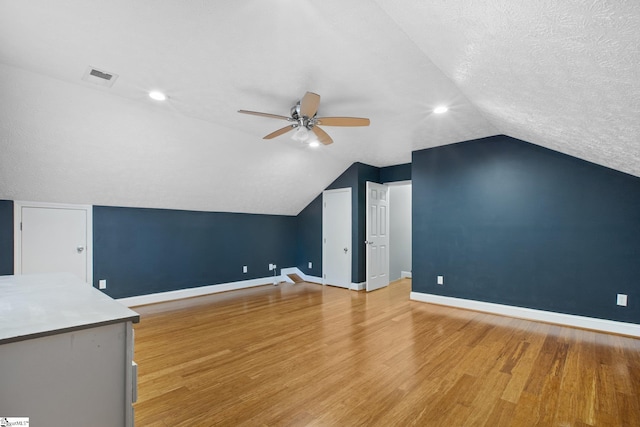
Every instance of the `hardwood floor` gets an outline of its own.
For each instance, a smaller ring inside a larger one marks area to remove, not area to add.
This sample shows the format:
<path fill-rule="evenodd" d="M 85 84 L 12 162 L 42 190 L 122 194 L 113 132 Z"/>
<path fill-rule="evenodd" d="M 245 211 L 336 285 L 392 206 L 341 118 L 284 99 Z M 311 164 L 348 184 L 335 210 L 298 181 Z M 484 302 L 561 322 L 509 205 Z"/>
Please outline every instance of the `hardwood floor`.
<path fill-rule="evenodd" d="M 305 283 L 267 286 L 135 308 L 142 320 L 135 328 L 135 359 L 139 366 L 138 400 L 135 409 L 136 426 L 253 426 L 274 425 L 353 426 L 357 425 L 480 426 L 640 426 L 640 340 L 410 301 L 410 280 L 403 280 L 369 294 Z"/>

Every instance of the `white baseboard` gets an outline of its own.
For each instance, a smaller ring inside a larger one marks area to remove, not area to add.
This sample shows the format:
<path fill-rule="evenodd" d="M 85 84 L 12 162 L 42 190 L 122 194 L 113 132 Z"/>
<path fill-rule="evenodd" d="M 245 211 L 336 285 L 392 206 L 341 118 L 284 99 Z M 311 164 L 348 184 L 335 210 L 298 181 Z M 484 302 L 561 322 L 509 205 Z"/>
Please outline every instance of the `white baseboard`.
<path fill-rule="evenodd" d="M 410 271 L 401 271 L 401 278 L 412 278 L 412 272 Z"/>
<path fill-rule="evenodd" d="M 290 273 L 284 274 L 284 273 L 280 276 L 282 282 L 291 283 L 296 283 L 286 274 L 292 274 Z"/>
<path fill-rule="evenodd" d="M 281 269 L 281 275 L 286 278 L 285 280 L 294 283 L 286 276 L 289 274 L 295 274 L 297 275 L 306 282 L 316 283 L 318 284 L 322 284 L 322 278 L 314 276 L 307 275 L 298 268 L 294 267 L 287 268 Z"/>
<path fill-rule="evenodd" d="M 322 278 L 304 274 L 296 267 L 282 268 L 279 275 L 243 281 L 197 287 L 130 297 L 120 298 L 117 301 L 129 307 L 133 307 L 143 305 L 169 301 L 211 294 L 272 284 L 276 284 L 282 282 L 295 283 L 288 276 L 288 274 L 296 274 L 306 282 L 322 284 Z M 358 290 L 364 289 L 364 283 L 359 284 L 351 284 L 352 288 Z"/>
<path fill-rule="evenodd" d="M 289 274 L 296 274 L 306 282 L 321 284 L 323 284 L 323 278 L 319 277 L 307 275 L 299 270 L 296 266 L 291 268 L 286 268 L 281 270 L 281 274 L 286 278 L 285 280 L 292 283 L 291 279 L 286 276 Z M 349 289 L 354 290 L 364 290 L 366 283 L 365 282 L 361 283 L 351 283 Z"/>
<path fill-rule="evenodd" d="M 304 281 L 304 274 L 296 267 L 291 267 L 287 268 L 280 269 L 282 280 L 287 282 L 290 283 L 295 283 L 292 279 L 287 276 L 290 274 L 295 274 L 302 278 Z"/>
<path fill-rule="evenodd" d="M 361 282 L 363 283 L 351 283 L 351 288 L 349 289 L 358 291 L 363 290 L 366 288 L 366 282 Z"/>
<path fill-rule="evenodd" d="M 266 285 L 272 285 L 274 282 L 274 276 L 267 276 L 267 277 L 242 281 L 232 282 L 221 284 L 203 286 L 144 295 L 116 299 L 117 301 L 129 307 L 169 301 L 217 293 Z M 284 280 L 281 276 L 275 276 L 278 282 Z"/>
<path fill-rule="evenodd" d="M 478 301 L 416 292 L 411 292 L 410 299 L 417 301 L 473 310 L 518 318 L 592 330 L 636 337 L 640 337 L 640 325 L 636 324 L 554 312 Z"/>

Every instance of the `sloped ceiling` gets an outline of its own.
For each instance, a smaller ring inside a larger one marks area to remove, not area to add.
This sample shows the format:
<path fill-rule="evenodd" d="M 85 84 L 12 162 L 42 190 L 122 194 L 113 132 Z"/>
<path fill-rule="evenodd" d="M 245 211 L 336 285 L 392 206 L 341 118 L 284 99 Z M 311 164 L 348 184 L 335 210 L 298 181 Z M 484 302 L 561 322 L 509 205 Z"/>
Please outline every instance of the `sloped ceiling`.
<path fill-rule="evenodd" d="M 303 0 L 186 2 L 175 0 L 115 0 L 107 2 L 71 0 L 0 1 L 0 199 L 295 215 L 354 161 L 381 167 L 409 162 L 414 150 L 502 133 L 638 176 L 640 172 L 640 6 L 637 1 L 597 2 L 450 1 L 309 1 Z M 335 143 L 315 150 L 301 145 L 286 135 L 267 141 L 261 137 L 283 126 L 281 121 L 237 114 L 238 108 L 288 115 L 290 108 L 308 90 L 322 95 L 319 115 L 370 117 L 369 128 L 325 128 Z M 113 87 L 107 88 L 81 80 L 88 66 L 119 75 Z M 165 91 L 170 98 L 162 104 L 147 98 L 151 89 Z M 433 107 L 448 104 L 450 112 L 434 116 Z"/>

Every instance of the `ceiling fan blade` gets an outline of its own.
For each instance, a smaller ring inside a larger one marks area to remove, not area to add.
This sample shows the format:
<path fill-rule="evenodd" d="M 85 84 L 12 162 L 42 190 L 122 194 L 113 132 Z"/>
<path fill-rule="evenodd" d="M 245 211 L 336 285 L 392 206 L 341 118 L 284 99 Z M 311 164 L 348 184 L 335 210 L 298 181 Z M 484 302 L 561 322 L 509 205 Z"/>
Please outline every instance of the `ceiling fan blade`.
<path fill-rule="evenodd" d="M 290 121 L 290 117 L 289 117 L 278 115 L 267 113 L 257 112 L 245 110 L 238 110 L 239 113 L 247 114 L 265 117 L 269 118 L 273 118 L 285 120 Z"/>
<path fill-rule="evenodd" d="M 308 117 L 310 118 L 314 117 L 317 112 L 319 106 L 320 100 L 320 95 L 310 92 L 306 92 L 306 93 L 300 102 L 300 116 L 304 117 Z"/>
<path fill-rule="evenodd" d="M 290 131 L 297 127 L 296 125 L 289 125 L 273 132 L 262 138 L 265 139 L 271 139 L 281 135 Z"/>
<path fill-rule="evenodd" d="M 318 139 L 322 144 L 327 145 L 332 144 L 333 142 L 332 138 L 323 130 L 317 126 L 313 126 L 312 131 L 314 132 Z"/>
<path fill-rule="evenodd" d="M 324 126 L 369 126 L 371 121 L 367 118 L 345 117 L 323 117 L 317 119 L 317 123 Z"/>

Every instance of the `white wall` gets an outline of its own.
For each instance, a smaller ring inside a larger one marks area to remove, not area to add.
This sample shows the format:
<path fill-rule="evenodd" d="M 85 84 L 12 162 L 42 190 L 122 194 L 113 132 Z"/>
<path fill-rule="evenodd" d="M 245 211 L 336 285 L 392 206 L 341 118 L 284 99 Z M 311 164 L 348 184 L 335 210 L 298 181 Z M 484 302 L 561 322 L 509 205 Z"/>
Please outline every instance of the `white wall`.
<path fill-rule="evenodd" d="M 411 271 L 412 250 L 411 235 L 412 226 L 411 223 L 411 184 L 389 185 L 390 203 L 389 213 L 390 241 L 390 280 L 393 281 L 401 278 L 401 271 Z"/>

